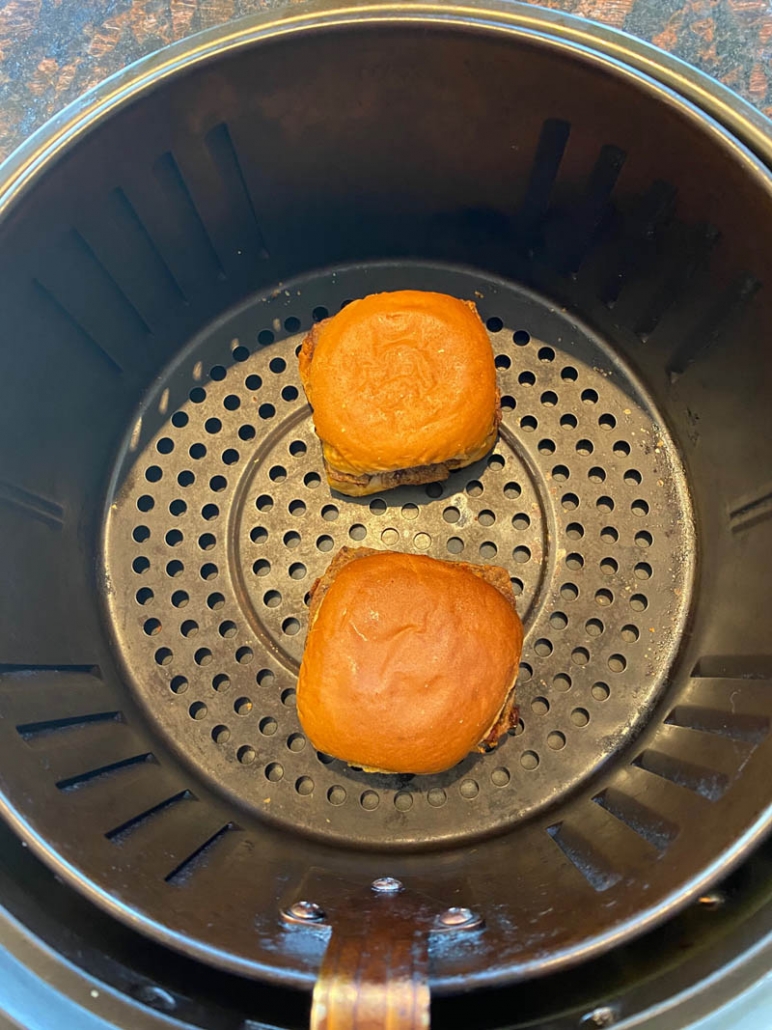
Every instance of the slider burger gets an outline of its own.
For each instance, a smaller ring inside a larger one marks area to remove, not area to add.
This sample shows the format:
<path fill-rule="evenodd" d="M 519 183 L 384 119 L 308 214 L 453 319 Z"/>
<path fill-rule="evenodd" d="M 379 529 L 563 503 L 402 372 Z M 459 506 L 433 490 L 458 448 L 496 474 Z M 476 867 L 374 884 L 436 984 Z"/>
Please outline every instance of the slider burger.
<path fill-rule="evenodd" d="M 322 445 L 325 469 L 330 486 L 342 494 L 359 497 L 403 485 L 430 483 L 446 479 L 452 469 L 464 467 L 482 458 L 495 444 L 501 414 L 491 342 L 473 303 L 436 293 L 409 290 L 368 296 L 350 303 L 338 314 L 315 325 L 304 339 L 299 355 L 299 371 Z"/>
<path fill-rule="evenodd" d="M 470 752 L 489 750 L 515 723 L 514 690 L 522 646 L 523 631 L 508 573 L 501 567 L 442 561 L 425 556 L 343 547 L 311 591 L 309 630 L 299 676 L 297 695 L 299 719 L 314 748 L 370 772 L 432 774 L 451 768 Z"/>

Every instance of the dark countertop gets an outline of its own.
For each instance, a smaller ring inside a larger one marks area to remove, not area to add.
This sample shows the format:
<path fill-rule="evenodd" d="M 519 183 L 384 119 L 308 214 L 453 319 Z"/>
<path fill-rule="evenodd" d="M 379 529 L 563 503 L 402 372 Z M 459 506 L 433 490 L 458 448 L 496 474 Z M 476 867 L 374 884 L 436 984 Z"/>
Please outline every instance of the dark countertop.
<path fill-rule="evenodd" d="M 285 5 L 289 0 L 0 0 L 0 159 L 4 158 L 30 133 L 69 102 L 101 80 L 144 55 L 199 30 L 227 22 L 240 16 Z M 657 45 L 698 66 L 745 96 L 765 113 L 772 117 L 772 8 L 768 0 L 547 0 L 544 6 L 561 9 L 623 29 Z"/>

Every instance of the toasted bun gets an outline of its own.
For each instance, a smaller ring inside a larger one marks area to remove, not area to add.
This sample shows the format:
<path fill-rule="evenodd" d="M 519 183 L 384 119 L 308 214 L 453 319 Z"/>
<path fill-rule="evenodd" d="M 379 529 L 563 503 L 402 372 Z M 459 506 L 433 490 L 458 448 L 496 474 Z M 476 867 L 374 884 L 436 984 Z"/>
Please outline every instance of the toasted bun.
<path fill-rule="evenodd" d="M 345 493 L 360 495 L 406 482 L 424 482 L 446 478 L 450 470 L 480 459 L 495 443 L 500 413 L 494 358 L 490 340 L 473 304 L 443 294 L 415 291 L 376 294 L 353 302 L 335 316 L 316 325 L 303 342 L 299 357 L 301 378 L 314 414 L 315 427 L 321 440 L 331 485 Z M 401 474 L 393 483 L 388 480 L 391 473 Z"/>
<path fill-rule="evenodd" d="M 300 721 L 314 748 L 370 771 L 427 774 L 449 769 L 474 749 L 491 745 L 512 726 L 514 686 L 524 637 L 508 574 L 501 568 L 442 561 L 423 556 L 343 548 L 314 589 L 311 604 L 311 623 L 299 676 L 297 698 Z"/>

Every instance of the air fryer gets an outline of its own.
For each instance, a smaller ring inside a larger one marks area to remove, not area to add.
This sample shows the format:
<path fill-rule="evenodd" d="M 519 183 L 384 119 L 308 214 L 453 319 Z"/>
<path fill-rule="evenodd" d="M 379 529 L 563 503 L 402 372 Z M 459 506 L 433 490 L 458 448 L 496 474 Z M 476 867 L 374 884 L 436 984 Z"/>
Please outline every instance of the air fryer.
<path fill-rule="evenodd" d="M 20 919 L 37 924 L 27 892 L 53 892 L 46 921 L 84 910 L 102 966 L 138 961 L 127 934 L 166 971 L 216 996 L 217 1019 L 254 984 L 273 1018 L 303 1025 L 315 982 L 314 1027 L 423 1026 L 432 993 L 437 1021 L 447 1020 L 459 995 L 488 989 L 468 1025 L 487 1025 L 510 989 L 537 1023 L 555 1028 L 582 1004 L 596 1027 L 620 1021 L 625 1004 L 588 1005 L 587 970 L 603 967 L 613 996 L 614 965 L 652 963 L 651 942 L 687 936 L 725 897 L 710 890 L 757 846 L 770 822 L 770 392 L 772 184 L 767 123 L 748 121 L 740 101 L 720 125 L 726 95 L 666 63 L 642 71 L 646 47 L 620 62 L 620 38 L 512 6 L 381 6 L 348 12 L 321 5 L 196 38 L 118 76 L 42 131 L 7 167 L 0 202 L 0 308 L 3 313 L 0 506 L 5 571 L 0 622 L 0 803 L 11 832 L 57 876 L 55 884 L 29 854 L 7 861 Z M 296 719 L 295 682 L 307 625 L 308 590 L 341 545 L 355 543 L 507 567 L 527 632 L 518 682 L 519 724 L 500 746 L 436 776 L 368 775 L 314 750 Z M 440 291 L 475 301 L 494 346 L 504 413 L 499 441 L 488 458 L 440 482 L 353 501 L 330 492 L 297 369 L 297 347 L 313 324 L 367 293 L 408 288 Z M 150 1011 L 176 1011 L 175 990 L 148 982 L 133 993 Z M 768 881 L 761 850 L 738 881 L 745 902 Z M 543 996 L 549 982 L 569 985 L 566 1012 Z"/>

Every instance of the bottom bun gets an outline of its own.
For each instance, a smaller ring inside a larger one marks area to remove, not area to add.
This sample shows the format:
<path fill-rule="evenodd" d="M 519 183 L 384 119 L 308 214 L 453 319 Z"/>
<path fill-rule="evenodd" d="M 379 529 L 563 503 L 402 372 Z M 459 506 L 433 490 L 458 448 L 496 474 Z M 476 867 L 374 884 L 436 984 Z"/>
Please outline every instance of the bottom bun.
<path fill-rule="evenodd" d="M 514 725 L 514 690 L 524 634 L 508 574 L 503 568 L 442 561 L 424 556 L 343 547 L 313 588 L 310 609 L 310 626 L 298 682 L 298 712 L 303 729 L 316 749 L 371 772 L 433 774 L 454 766 L 471 751 L 490 748 Z"/>

